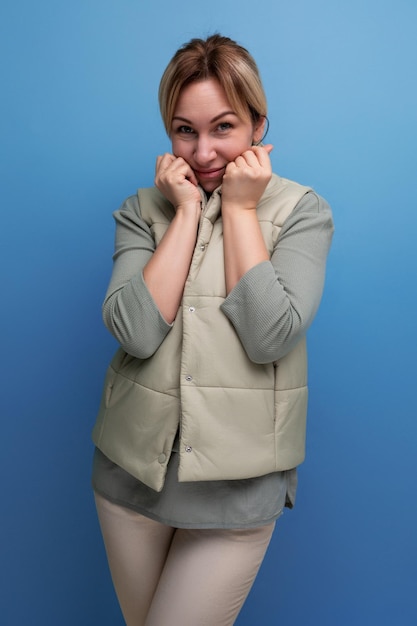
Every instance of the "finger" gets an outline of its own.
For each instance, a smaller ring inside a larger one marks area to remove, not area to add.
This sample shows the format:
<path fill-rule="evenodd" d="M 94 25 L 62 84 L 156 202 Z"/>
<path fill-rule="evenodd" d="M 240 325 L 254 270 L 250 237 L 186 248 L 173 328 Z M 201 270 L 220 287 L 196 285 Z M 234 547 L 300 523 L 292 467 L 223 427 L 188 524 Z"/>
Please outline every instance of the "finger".
<path fill-rule="evenodd" d="M 272 144 L 265 144 L 267 145 L 252 146 L 251 149 L 254 153 L 259 154 L 270 154 L 272 151 L 274 147 Z"/>
<path fill-rule="evenodd" d="M 172 164 L 171 168 L 185 177 L 183 178 L 190 182 L 197 187 L 198 181 L 195 174 L 193 170 L 187 161 L 181 157 L 176 157 L 174 163 Z"/>
<path fill-rule="evenodd" d="M 249 151 L 246 151 L 246 152 L 236 157 L 234 161 L 235 165 L 238 167 L 243 167 L 247 165 L 250 158 L 250 156 Z M 253 154 L 252 155 L 252 160 L 255 158 Z"/>
<path fill-rule="evenodd" d="M 269 154 L 273 149 L 274 148 L 273 144 L 266 144 L 260 143 L 262 144 L 253 144 L 251 147 L 251 149 L 260 150 L 266 150 Z"/>
<path fill-rule="evenodd" d="M 162 169 L 166 169 L 175 159 L 175 158 L 172 154 L 166 153 L 163 155 L 161 155 L 157 157 L 156 166 L 156 171 L 158 171 Z"/>
<path fill-rule="evenodd" d="M 253 149 L 249 149 L 242 154 L 237 157 L 234 162 L 237 168 L 243 170 L 244 168 L 248 168 L 254 171 L 258 169 L 263 167 L 258 154 Z"/>
<path fill-rule="evenodd" d="M 230 174 L 237 169 L 237 166 L 235 161 L 230 161 L 227 165 L 225 169 L 225 176 L 228 174 Z"/>
<path fill-rule="evenodd" d="M 274 148 L 275 147 L 271 144 L 267 144 L 263 146 L 263 149 L 267 151 L 268 154 L 270 154 Z"/>
<path fill-rule="evenodd" d="M 245 161 L 245 163 L 252 167 L 259 165 L 259 160 L 258 155 L 252 148 L 242 153 L 244 154 L 240 155 Z"/>
<path fill-rule="evenodd" d="M 271 161 L 270 160 L 269 155 L 273 148 L 273 144 L 269 144 L 265 146 L 253 146 L 252 149 L 253 152 L 256 156 L 259 162 L 262 167 L 270 166 Z"/>
<path fill-rule="evenodd" d="M 160 168 L 161 162 L 163 157 L 160 155 L 159 155 L 156 160 L 156 162 L 155 171 L 158 172 Z"/>
<path fill-rule="evenodd" d="M 173 162 L 171 163 L 169 167 L 170 171 L 174 172 L 174 173 L 183 175 L 184 177 L 188 177 L 192 171 L 190 166 L 189 165 L 182 157 L 175 157 Z"/>
<path fill-rule="evenodd" d="M 198 186 L 198 181 L 194 172 L 191 167 L 190 170 L 190 175 L 185 177 L 189 180 L 193 185 Z"/>

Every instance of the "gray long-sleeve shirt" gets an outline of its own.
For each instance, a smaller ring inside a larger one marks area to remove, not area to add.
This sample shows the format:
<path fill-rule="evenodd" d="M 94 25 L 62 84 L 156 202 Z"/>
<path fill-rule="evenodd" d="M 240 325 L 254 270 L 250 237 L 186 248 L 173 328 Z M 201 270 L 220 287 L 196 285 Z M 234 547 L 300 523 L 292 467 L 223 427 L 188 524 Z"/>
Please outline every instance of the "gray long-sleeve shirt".
<path fill-rule="evenodd" d="M 270 262 L 260 263 L 245 274 L 225 300 L 221 308 L 236 328 L 247 352 L 254 361 L 265 362 L 278 359 L 291 349 L 308 328 L 317 310 L 323 290 L 326 260 L 333 232 L 332 213 L 327 203 L 313 192 L 309 192 L 300 201 L 282 227 L 276 248 Z M 163 491 L 156 493 L 106 458 L 99 450 L 95 451 L 93 470 L 93 486 L 96 491 L 112 501 L 135 510 L 158 521 L 175 527 L 214 528 L 244 528 L 266 524 L 277 518 L 285 505 L 292 506 L 295 500 L 297 478 L 296 469 L 245 480 L 179 483 L 177 479 L 178 456 L 174 446 Z M 135 254 L 121 262 L 116 248 L 114 270 L 105 301 L 104 314 L 106 324 L 125 350 L 133 354 L 146 348 L 137 344 L 138 338 L 160 343 L 171 328 L 161 316 L 143 280 L 142 269 L 154 251 L 152 237 L 147 226 L 143 223 L 142 240 L 134 245 Z M 130 312 L 140 306 L 141 315 L 132 320 Z M 134 276 L 125 287 L 127 275 Z M 149 327 L 156 336 L 149 339 Z M 131 197 L 129 202 L 137 202 L 136 197 Z"/>

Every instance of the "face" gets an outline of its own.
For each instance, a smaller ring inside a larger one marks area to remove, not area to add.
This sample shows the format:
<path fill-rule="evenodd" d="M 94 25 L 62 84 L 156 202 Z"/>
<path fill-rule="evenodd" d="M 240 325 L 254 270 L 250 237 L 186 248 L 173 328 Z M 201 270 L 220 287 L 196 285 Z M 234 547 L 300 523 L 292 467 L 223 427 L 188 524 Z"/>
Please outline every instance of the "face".
<path fill-rule="evenodd" d="M 227 164 L 235 159 L 252 145 L 261 140 L 264 120 L 255 127 L 251 119 L 242 119 L 238 117 L 231 106 L 221 85 L 214 78 L 192 83 L 181 91 L 174 114 L 171 131 L 172 151 L 175 156 L 184 158 L 189 164 L 193 170 L 199 183 L 207 192 L 211 192 L 221 184 Z"/>

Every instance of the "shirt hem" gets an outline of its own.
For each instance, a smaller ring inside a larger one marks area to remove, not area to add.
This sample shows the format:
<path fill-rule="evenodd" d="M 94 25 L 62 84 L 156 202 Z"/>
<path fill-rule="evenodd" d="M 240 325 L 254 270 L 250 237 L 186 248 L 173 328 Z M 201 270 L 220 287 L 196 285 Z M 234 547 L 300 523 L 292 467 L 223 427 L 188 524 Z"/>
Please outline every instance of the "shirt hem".
<path fill-rule="evenodd" d="M 284 513 L 284 507 L 268 519 L 262 520 L 254 520 L 248 523 L 223 523 L 215 522 L 211 523 L 197 522 L 188 523 L 162 518 L 155 514 L 148 511 L 147 509 L 108 495 L 101 489 L 96 487 L 93 480 L 92 485 L 93 491 L 102 497 L 116 505 L 136 512 L 154 521 L 173 528 L 184 529 L 215 529 L 234 530 L 255 528 L 268 525 L 276 521 Z"/>

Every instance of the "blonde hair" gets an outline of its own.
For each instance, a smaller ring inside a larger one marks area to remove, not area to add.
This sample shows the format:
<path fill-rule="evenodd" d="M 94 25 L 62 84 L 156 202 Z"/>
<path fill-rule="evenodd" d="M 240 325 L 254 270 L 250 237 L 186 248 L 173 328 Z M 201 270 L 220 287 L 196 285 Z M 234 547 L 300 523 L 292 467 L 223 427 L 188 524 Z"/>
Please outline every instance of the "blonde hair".
<path fill-rule="evenodd" d="M 159 89 L 159 106 L 166 131 L 170 136 L 172 121 L 180 93 L 185 86 L 195 82 L 215 78 L 223 88 L 230 104 L 237 115 L 243 119 L 250 118 L 253 123 L 258 122 L 261 117 L 267 117 L 267 103 L 258 68 L 253 58 L 247 50 L 229 38 L 214 33 L 205 40 L 196 38 L 185 44 L 176 52 L 167 67 L 161 79 Z"/>

